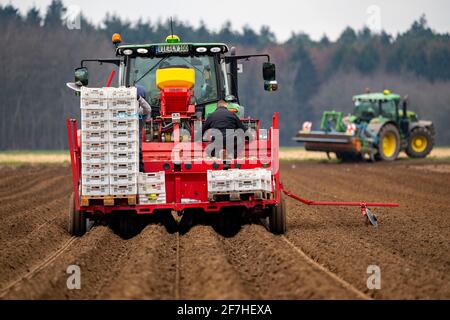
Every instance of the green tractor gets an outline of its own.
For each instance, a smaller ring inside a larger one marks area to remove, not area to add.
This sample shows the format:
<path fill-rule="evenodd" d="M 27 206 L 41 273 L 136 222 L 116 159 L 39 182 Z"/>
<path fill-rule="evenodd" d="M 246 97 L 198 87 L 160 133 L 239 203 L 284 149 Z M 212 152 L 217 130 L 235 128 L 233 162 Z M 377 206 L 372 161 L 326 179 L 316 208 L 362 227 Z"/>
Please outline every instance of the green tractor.
<path fill-rule="evenodd" d="M 369 93 L 353 96 L 354 113 L 344 117 L 343 112 L 329 111 L 324 112 L 321 123 L 320 131 L 311 131 L 312 122 L 305 122 L 302 128 L 293 139 L 304 144 L 307 151 L 317 151 L 336 154 L 337 158 L 344 161 L 361 160 L 367 156 L 373 161 L 377 160 L 394 161 L 402 150 L 411 158 L 425 158 L 431 151 L 434 145 L 435 130 L 432 121 L 419 120 L 418 115 L 412 111 L 408 111 L 408 99 L 387 90 L 381 93 Z"/>

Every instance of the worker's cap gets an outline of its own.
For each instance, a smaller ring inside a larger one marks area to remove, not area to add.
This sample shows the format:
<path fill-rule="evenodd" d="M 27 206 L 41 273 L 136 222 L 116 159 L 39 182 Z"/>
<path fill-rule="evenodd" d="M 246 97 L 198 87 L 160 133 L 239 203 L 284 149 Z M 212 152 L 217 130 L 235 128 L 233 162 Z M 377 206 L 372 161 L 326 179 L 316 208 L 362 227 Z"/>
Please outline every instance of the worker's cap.
<path fill-rule="evenodd" d="M 141 85 L 136 85 L 137 91 L 137 98 L 139 99 L 141 97 L 145 99 L 146 97 L 145 88 Z"/>

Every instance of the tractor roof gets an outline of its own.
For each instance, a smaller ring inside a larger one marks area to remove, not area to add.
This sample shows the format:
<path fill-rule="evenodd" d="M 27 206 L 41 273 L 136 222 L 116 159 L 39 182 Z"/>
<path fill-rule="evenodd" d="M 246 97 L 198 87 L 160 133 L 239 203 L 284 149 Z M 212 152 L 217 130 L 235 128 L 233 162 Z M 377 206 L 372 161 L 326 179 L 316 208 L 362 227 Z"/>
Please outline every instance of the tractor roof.
<path fill-rule="evenodd" d="M 137 56 L 158 56 L 179 54 L 182 55 L 189 55 L 193 54 L 198 55 L 204 55 L 220 53 L 225 53 L 229 50 L 227 45 L 223 43 L 169 43 L 144 44 L 131 44 L 118 46 L 116 52 L 117 55 Z"/>
<path fill-rule="evenodd" d="M 366 101 L 379 101 L 400 100 L 401 96 L 398 94 L 387 92 L 381 92 L 379 93 L 368 93 L 359 95 L 355 95 L 353 98 L 354 102 L 355 100 Z"/>

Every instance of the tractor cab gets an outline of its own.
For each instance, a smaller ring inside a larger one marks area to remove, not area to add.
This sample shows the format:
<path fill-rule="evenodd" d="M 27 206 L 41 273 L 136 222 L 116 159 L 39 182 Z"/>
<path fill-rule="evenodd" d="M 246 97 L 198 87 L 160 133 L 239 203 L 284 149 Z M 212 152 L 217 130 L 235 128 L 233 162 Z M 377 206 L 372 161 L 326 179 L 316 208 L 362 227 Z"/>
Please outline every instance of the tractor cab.
<path fill-rule="evenodd" d="M 119 69 L 119 86 L 142 86 L 145 90 L 147 102 L 152 106 L 153 116 L 159 116 L 161 105 L 161 89 L 157 84 L 157 77 L 161 70 L 175 70 L 171 72 L 165 72 L 165 78 L 172 76 L 177 77 L 180 70 L 184 69 L 193 74 L 192 93 L 192 105 L 194 105 L 197 118 L 205 118 L 214 111 L 219 100 L 224 100 L 228 103 L 229 109 L 242 118 L 244 109 L 239 104 L 239 98 L 237 84 L 238 60 L 262 56 L 267 58 L 269 62 L 263 63 L 264 87 L 266 91 L 274 91 L 278 88 L 275 78 L 275 66 L 271 63 L 268 55 L 236 56 L 234 46 L 231 50 L 231 55 L 226 55 L 230 50 L 227 45 L 220 43 L 183 43 L 178 36 L 172 35 L 167 37 L 165 43 L 138 45 L 117 45 L 116 55 L 121 58 Z"/>
<path fill-rule="evenodd" d="M 398 109 L 401 96 L 397 94 L 394 94 L 387 90 L 382 93 L 369 93 L 358 95 L 353 97 L 354 107 L 353 118 L 355 123 L 368 123 L 375 118 L 382 117 L 397 122 L 399 118 L 399 111 Z"/>

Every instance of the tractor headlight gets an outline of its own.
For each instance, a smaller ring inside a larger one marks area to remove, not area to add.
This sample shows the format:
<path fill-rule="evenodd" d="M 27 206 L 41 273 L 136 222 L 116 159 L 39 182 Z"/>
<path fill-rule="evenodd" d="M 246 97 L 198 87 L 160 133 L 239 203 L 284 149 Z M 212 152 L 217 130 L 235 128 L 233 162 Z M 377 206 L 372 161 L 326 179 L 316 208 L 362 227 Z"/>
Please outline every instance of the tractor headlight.
<path fill-rule="evenodd" d="M 138 48 L 137 51 L 138 53 L 143 54 L 147 54 L 148 53 L 148 49 L 144 48 Z"/>

